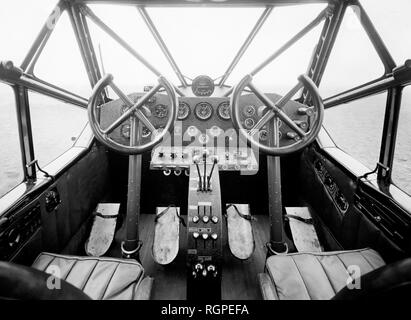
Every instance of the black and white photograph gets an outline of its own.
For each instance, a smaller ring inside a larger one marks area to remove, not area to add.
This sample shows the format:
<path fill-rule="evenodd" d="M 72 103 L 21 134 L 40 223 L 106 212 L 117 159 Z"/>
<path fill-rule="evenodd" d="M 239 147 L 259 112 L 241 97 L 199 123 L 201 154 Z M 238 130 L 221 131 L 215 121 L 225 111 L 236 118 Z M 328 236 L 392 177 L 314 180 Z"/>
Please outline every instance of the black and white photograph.
<path fill-rule="evenodd" d="M 13 301 L 62 300 L 123 300 L 123 309 L 145 310 L 143 318 L 180 319 L 268 319 L 268 315 L 285 303 L 288 310 L 311 306 L 308 300 L 343 300 L 346 305 L 410 299 L 411 289 L 411 1 L 405 0 L 42 0 L 0 0 L 0 309 Z"/>

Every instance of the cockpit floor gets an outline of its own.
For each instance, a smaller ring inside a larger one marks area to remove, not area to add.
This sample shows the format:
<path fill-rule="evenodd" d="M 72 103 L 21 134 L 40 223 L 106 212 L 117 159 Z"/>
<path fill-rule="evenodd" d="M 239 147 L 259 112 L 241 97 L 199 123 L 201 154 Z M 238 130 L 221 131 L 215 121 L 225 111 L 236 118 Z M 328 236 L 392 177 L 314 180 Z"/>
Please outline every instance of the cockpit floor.
<path fill-rule="evenodd" d="M 224 247 L 222 285 L 222 300 L 236 299 L 241 300 L 252 300 L 261 299 L 257 278 L 257 274 L 263 272 L 266 255 L 265 245 L 269 238 L 269 226 L 268 217 L 264 216 L 258 216 L 258 220 L 253 223 L 253 231 L 255 239 L 255 251 L 251 258 L 245 261 L 241 261 L 231 255 L 228 244 Z M 157 300 L 186 300 L 186 249 L 185 244 L 186 230 L 182 225 L 180 228 L 180 251 L 176 258 L 171 264 L 164 266 L 157 264 L 152 257 L 152 246 L 154 235 L 154 221 L 155 215 L 151 214 L 142 214 L 140 217 L 140 238 L 143 242 L 143 246 L 140 252 L 140 256 L 141 262 L 145 269 L 146 274 L 155 278 L 152 299 Z M 115 242 L 108 253 L 109 256 L 120 257 L 120 241 Z M 115 239 L 122 239 L 123 230 L 121 228 L 116 235 Z"/>

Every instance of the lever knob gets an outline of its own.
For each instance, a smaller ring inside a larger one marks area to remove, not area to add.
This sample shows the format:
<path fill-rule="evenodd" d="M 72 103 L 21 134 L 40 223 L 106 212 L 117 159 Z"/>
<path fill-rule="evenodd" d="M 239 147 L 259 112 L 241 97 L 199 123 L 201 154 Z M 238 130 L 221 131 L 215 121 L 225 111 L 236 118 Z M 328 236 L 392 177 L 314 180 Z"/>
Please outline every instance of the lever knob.
<path fill-rule="evenodd" d="M 202 217 L 202 219 L 204 223 L 208 223 L 209 221 L 209 216 L 205 215 Z"/>
<path fill-rule="evenodd" d="M 208 239 L 209 235 L 207 233 L 203 233 L 202 236 L 203 239 L 206 240 Z"/>
<path fill-rule="evenodd" d="M 217 222 L 218 224 L 219 218 L 216 216 L 212 216 L 211 221 L 212 219 L 212 222 L 216 224 Z"/>
<path fill-rule="evenodd" d="M 198 216 L 194 216 L 192 219 L 193 224 L 194 223 L 198 223 L 199 219 L 199 217 Z"/>
<path fill-rule="evenodd" d="M 196 239 L 198 239 L 200 235 L 199 234 L 198 232 L 194 232 L 193 234 L 193 238 Z"/>

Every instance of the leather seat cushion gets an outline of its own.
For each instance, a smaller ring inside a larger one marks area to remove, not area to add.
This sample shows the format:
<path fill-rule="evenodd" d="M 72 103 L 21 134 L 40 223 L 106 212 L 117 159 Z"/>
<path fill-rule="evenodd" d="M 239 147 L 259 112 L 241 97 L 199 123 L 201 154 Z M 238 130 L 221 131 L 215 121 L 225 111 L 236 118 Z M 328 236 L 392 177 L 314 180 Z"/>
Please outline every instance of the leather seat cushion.
<path fill-rule="evenodd" d="M 137 292 L 138 288 L 144 277 L 144 270 L 139 262 L 128 260 L 100 257 L 92 257 L 67 256 L 47 253 L 41 253 L 31 267 L 49 273 L 54 270 L 58 270 L 60 274 L 52 274 L 68 282 L 81 290 L 91 298 L 97 300 L 110 300 L 114 299 L 129 300 L 133 300 L 138 296 Z"/>
<path fill-rule="evenodd" d="M 360 250 L 331 252 L 311 253 L 299 253 L 284 255 L 277 255 L 269 257 L 266 262 L 266 269 L 273 283 L 275 291 L 274 294 L 278 300 L 318 300 L 331 299 L 339 291 L 347 285 L 347 281 L 350 277 L 348 269 L 351 266 L 355 267 L 351 270 L 359 270 L 360 272 L 354 272 L 351 277 L 356 278 L 385 265 L 385 263 L 379 254 L 375 251 L 371 249 L 362 249 Z M 355 268 L 357 265 L 359 269 Z"/>

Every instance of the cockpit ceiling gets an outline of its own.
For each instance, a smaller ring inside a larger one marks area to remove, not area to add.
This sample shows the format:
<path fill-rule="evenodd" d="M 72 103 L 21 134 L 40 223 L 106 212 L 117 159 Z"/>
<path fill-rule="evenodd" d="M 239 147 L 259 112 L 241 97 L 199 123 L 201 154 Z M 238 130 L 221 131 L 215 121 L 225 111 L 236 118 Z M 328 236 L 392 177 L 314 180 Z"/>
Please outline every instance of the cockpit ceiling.
<path fill-rule="evenodd" d="M 274 6 L 291 5 L 309 4 L 322 3 L 327 3 L 331 0 L 261 0 L 257 1 L 249 0 L 115 0 L 117 1 L 109 0 L 73 0 L 73 2 L 80 3 L 97 3 L 118 4 L 141 5 L 149 7 L 163 6 L 167 7 L 184 6 L 214 6 L 218 7 L 229 6 L 235 6 L 240 7 L 244 6 L 249 7 Z"/>

